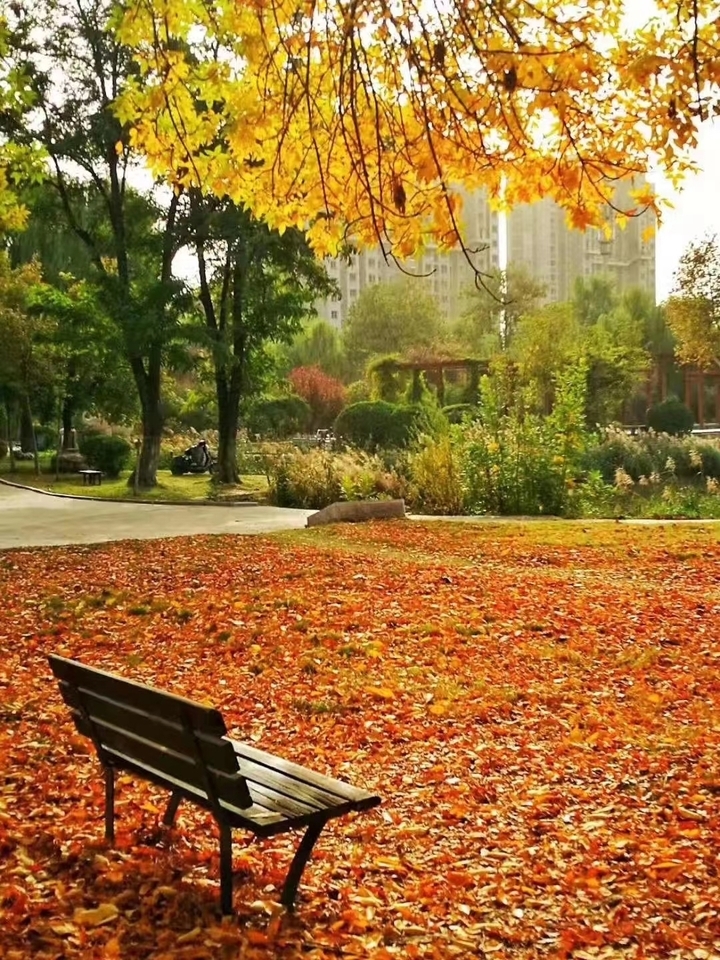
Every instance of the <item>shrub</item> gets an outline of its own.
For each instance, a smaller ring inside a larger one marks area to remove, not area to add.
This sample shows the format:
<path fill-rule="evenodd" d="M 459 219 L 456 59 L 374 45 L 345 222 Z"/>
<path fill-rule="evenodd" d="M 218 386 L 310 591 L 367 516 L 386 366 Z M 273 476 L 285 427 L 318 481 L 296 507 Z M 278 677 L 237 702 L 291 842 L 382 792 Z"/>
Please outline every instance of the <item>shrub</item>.
<path fill-rule="evenodd" d="M 80 446 L 80 451 L 92 468 L 100 470 L 107 476 L 116 479 L 129 460 L 132 448 L 129 442 L 121 436 L 115 435 L 90 434 L 81 439 Z"/>
<path fill-rule="evenodd" d="M 338 380 L 325 373 L 317 366 L 304 366 L 292 370 L 288 379 L 296 395 L 303 399 L 308 405 L 311 412 L 310 429 L 314 430 L 331 426 L 345 404 L 346 392 L 344 385 Z"/>
<path fill-rule="evenodd" d="M 340 500 L 378 499 L 404 496 L 406 491 L 400 478 L 387 472 L 378 458 L 359 451 L 349 450 L 341 454 L 336 454 L 320 449 L 306 451 L 268 446 L 264 450 L 270 501 L 279 506 L 318 509 Z"/>
<path fill-rule="evenodd" d="M 447 434 L 440 437 L 427 439 L 417 450 L 410 454 L 408 466 L 411 481 L 410 498 L 415 510 L 434 515 L 456 515 L 464 512 L 464 502 L 459 461 L 459 449 Z"/>
<path fill-rule="evenodd" d="M 439 408 L 429 403 L 413 404 L 395 404 L 382 401 L 363 401 L 349 406 L 340 414 L 335 423 L 335 434 L 346 442 L 365 450 L 372 451 L 383 448 L 407 447 L 415 439 L 424 433 L 434 434 L 446 423 Z"/>
<path fill-rule="evenodd" d="M 451 438 L 459 448 L 459 467 L 466 509 L 474 513 L 490 513 L 516 515 L 564 515 L 569 502 L 569 493 L 579 471 L 579 460 L 588 439 L 584 429 L 585 385 L 585 369 L 581 363 L 569 370 L 557 380 L 555 408 L 549 417 L 527 413 L 524 396 L 508 390 L 508 381 L 501 369 L 495 376 L 484 378 L 481 387 L 481 421 L 451 427 Z"/>
<path fill-rule="evenodd" d="M 0 440 L 0 459 L 5 458 L 8 454 L 8 450 L 9 450 L 7 442 L 4 440 Z"/>
<path fill-rule="evenodd" d="M 294 434 L 304 432 L 309 429 L 312 416 L 310 407 L 301 397 L 294 395 L 289 395 L 284 397 L 268 398 L 262 398 L 252 403 L 247 414 L 246 425 L 249 433 L 273 439 L 286 439 Z"/>
<path fill-rule="evenodd" d="M 647 425 L 657 432 L 678 436 L 690 433 L 694 425 L 694 416 L 691 410 L 677 398 L 671 397 L 650 407 L 647 413 Z"/>
<path fill-rule="evenodd" d="M 458 424 L 462 422 L 464 418 L 473 414 L 478 415 L 479 413 L 478 407 L 469 403 L 458 403 L 446 406 L 441 410 L 450 424 Z"/>
<path fill-rule="evenodd" d="M 618 469 L 622 469 L 636 482 L 651 476 L 665 477 L 669 474 L 680 480 L 697 480 L 701 475 L 715 479 L 720 478 L 720 450 L 714 441 L 699 441 L 692 437 L 682 437 L 656 433 L 651 429 L 634 437 L 627 434 L 619 427 L 609 427 L 596 436 L 584 455 L 582 466 L 586 471 L 598 471 L 604 482 L 612 484 Z"/>

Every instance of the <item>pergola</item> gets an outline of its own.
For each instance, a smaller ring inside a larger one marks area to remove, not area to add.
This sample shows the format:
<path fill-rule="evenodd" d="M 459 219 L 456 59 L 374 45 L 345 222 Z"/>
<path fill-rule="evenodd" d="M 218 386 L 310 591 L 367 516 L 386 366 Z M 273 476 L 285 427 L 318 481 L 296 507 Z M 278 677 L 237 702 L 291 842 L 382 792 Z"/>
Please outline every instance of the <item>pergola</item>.
<path fill-rule="evenodd" d="M 475 358 L 444 358 L 430 357 L 425 359 L 402 360 L 389 357 L 375 368 L 389 374 L 411 371 L 413 379 L 412 395 L 414 399 L 419 399 L 422 391 L 421 376 L 424 372 L 428 381 L 436 387 L 438 402 L 443 407 L 445 400 L 445 374 L 451 372 L 466 374 L 468 381 L 468 395 L 470 402 L 477 402 L 479 398 L 479 388 L 480 378 L 489 372 L 489 361 Z"/>

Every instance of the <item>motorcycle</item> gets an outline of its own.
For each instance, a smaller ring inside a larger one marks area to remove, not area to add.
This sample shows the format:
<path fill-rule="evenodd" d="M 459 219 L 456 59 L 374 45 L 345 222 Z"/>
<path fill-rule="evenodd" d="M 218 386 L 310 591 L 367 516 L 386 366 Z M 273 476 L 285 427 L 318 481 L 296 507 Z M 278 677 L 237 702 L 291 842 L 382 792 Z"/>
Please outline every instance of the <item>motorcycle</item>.
<path fill-rule="evenodd" d="M 214 474 L 216 467 L 215 459 L 209 450 L 205 441 L 202 441 L 196 445 L 187 449 L 184 453 L 174 457 L 171 464 L 171 475 L 176 476 L 181 476 L 185 474 L 201 474 L 207 472 Z"/>

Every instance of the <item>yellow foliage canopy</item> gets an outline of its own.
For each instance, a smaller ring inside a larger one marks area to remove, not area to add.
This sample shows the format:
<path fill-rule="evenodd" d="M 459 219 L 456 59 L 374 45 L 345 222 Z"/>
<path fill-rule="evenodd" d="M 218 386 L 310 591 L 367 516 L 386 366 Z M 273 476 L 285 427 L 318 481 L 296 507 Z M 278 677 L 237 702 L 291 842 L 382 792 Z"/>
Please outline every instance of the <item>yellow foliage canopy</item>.
<path fill-rule="evenodd" d="M 120 27 L 123 39 L 135 49 L 140 73 L 117 104 L 120 118 L 134 125 L 133 139 L 153 168 L 181 189 L 192 185 L 233 199 L 281 230 L 293 225 L 305 227 L 318 254 L 336 253 L 345 241 L 382 246 L 400 257 L 413 253 L 429 239 L 447 248 L 463 240 L 462 189 L 483 188 L 499 207 L 550 196 L 566 208 L 570 222 L 578 228 L 603 224 L 616 180 L 641 174 L 656 160 L 675 178 L 687 170 L 699 120 L 715 108 L 720 80 L 717 12 L 713 0 L 658 0 L 655 20 L 633 33 L 624 27 L 622 0 L 587 0 L 582 4 L 558 4 L 553 0 L 450 0 L 446 3 L 318 0 L 130 0 Z M 629 216 L 648 208 L 658 213 L 656 197 L 642 190 Z"/>

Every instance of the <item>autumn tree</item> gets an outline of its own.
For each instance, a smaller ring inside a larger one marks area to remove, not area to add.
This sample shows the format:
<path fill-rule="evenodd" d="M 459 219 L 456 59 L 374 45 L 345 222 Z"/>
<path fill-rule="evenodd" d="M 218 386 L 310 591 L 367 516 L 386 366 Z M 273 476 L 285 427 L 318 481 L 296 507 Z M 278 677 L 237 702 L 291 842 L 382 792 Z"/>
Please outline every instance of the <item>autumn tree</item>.
<path fill-rule="evenodd" d="M 380 246 L 388 257 L 407 257 L 431 238 L 443 248 L 463 241 L 461 189 L 481 188 L 510 205 L 548 195 L 565 208 L 574 227 L 603 224 L 616 181 L 646 172 L 650 156 L 657 156 L 672 177 L 687 169 L 698 122 L 717 105 L 720 77 L 715 0 L 657 0 L 653 20 L 635 30 L 626 25 L 624 0 L 588 0 L 581 4 L 517 0 L 479 4 L 465 0 L 436 4 L 388 4 L 373 0 L 286 3 L 282 0 L 180 4 L 164 0 L 131 0 L 125 6 L 120 35 L 135 51 L 139 74 L 123 95 L 118 116 L 134 125 L 133 142 L 144 150 L 153 169 L 246 206 L 274 227 L 309 225 L 308 238 L 318 254 L 336 254 L 349 237 L 360 246 Z M 635 189 L 627 217 L 658 206 L 649 185 Z"/>
<path fill-rule="evenodd" d="M 345 404 L 346 392 L 344 385 L 338 380 L 329 376 L 318 367 L 299 367 L 291 371 L 288 380 L 295 394 L 303 399 L 309 405 L 312 415 L 310 429 L 314 430 L 331 426 Z"/>
<path fill-rule="evenodd" d="M 403 354 L 411 348 L 428 346 L 440 337 L 443 327 L 443 322 L 439 306 L 422 281 L 415 278 L 403 278 L 394 282 L 371 285 L 363 289 L 348 311 L 342 334 L 345 351 L 352 369 L 356 375 L 362 372 L 368 360 L 374 356 L 386 354 Z"/>
<path fill-rule="evenodd" d="M 720 355 L 720 248 L 716 235 L 691 244 L 681 258 L 674 280 L 674 288 L 667 304 L 667 323 L 677 340 L 677 356 L 682 362 L 697 364 L 705 369 L 712 366 Z"/>

